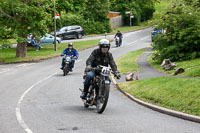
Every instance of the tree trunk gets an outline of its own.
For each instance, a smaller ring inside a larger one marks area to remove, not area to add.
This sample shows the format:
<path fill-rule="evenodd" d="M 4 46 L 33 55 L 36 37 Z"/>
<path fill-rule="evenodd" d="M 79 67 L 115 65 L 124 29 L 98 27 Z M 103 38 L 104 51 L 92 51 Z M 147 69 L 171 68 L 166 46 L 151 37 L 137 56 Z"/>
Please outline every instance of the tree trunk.
<path fill-rule="evenodd" d="M 27 55 L 27 42 L 21 42 L 23 43 L 18 43 L 17 45 L 16 54 L 16 58 L 22 57 L 26 57 Z"/>

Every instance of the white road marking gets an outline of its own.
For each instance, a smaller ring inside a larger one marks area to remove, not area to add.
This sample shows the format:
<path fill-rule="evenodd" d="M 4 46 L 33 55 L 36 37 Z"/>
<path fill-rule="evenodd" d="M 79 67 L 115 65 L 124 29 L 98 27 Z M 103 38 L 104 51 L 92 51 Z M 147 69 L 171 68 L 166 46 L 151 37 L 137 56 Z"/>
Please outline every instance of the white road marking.
<path fill-rule="evenodd" d="M 124 37 L 126 37 L 130 35 L 132 35 L 136 33 L 143 31 L 141 30 L 137 31 L 131 32 L 128 33 L 125 33 Z"/>
<path fill-rule="evenodd" d="M 137 42 L 137 40 L 133 42 L 126 44 L 128 45 L 126 46 L 131 45 Z"/>
<path fill-rule="evenodd" d="M 139 40 L 144 40 L 148 38 L 150 38 L 150 36 L 147 36 L 142 38 Z"/>
<path fill-rule="evenodd" d="M 50 78 L 59 72 L 61 71 L 58 71 L 49 76 L 39 81 L 34 84 L 23 93 L 18 101 L 16 109 L 16 115 L 18 122 L 23 129 L 24 129 L 26 133 L 33 133 L 29 127 L 27 126 L 22 117 L 21 113 L 21 109 L 19 108 L 21 108 L 21 104 L 23 100 L 27 93 L 31 91 L 31 89 L 35 87 L 37 85 L 41 83 Z"/>
<path fill-rule="evenodd" d="M 17 65 L 12 68 L 26 67 L 34 64 L 36 63 L 25 63 L 23 64 Z M 14 69 L 8 68 L 5 69 L 2 69 L 2 71 L 0 71 L 0 73 L 4 73 L 9 71 Z"/>
<path fill-rule="evenodd" d="M 36 63 L 25 63 L 23 64 L 17 65 L 17 67 L 24 67 L 29 66 L 34 64 Z"/>
<path fill-rule="evenodd" d="M 7 68 L 5 69 L 1 69 L 4 70 L 0 72 L 1 73 L 7 72 L 11 70 L 12 69 Z"/>

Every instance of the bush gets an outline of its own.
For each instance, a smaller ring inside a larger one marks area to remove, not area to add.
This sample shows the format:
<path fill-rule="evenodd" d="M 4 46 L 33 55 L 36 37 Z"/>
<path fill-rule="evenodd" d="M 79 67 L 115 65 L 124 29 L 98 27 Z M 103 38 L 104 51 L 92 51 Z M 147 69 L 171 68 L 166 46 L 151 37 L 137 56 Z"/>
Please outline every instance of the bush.
<path fill-rule="evenodd" d="M 173 8 L 171 9 L 163 16 L 162 21 L 158 26 L 159 28 L 166 29 L 166 32 L 162 35 L 156 36 L 154 41 L 153 48 L 158 51 L 159 55 L 159 59 L 162 60 L 166 58 L 168 58 L 172 60 L 185 60 L 200 57 L 200 11 L 191 4 L 189 5 L 180 2 L 173 6 Z"/>

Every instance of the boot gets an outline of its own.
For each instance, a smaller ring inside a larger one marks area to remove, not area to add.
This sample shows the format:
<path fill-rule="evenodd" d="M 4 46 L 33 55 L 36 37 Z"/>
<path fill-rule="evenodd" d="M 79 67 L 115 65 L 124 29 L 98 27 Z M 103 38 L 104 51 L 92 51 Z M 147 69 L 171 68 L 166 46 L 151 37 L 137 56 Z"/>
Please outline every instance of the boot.
<path fill-rule="evenodd" d="M 89 87 L 89 85 L 84 85 L 84 89 L 80 97 L 80 98 L 85 99 L 86 99 L 87 94 Z"/>

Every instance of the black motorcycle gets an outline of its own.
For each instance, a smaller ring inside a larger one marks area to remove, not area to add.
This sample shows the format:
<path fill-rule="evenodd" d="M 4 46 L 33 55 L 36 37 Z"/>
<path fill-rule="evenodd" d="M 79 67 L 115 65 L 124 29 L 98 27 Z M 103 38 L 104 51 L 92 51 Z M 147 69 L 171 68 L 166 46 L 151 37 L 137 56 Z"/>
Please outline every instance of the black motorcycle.
<path fill-rule="evenodd" d="M 120 45 L 120 39 L 117 35 L 115 38 L 115 43 L 116 47 L 119 47 Z"/>
<path fill-rule="evenodd" d="M 67 75 L 69 72 L 71 68 L 72 59 L 78 59 L 74 56 L 72 56 L 66 55 L 64 62 L 65 64 L 63 70 L 63 76 Z"/>
<path fill-rule="evenodd" d="M 96 108 L 97 112 L 101 114 L 105 109 L 108 101 L 110 89 L 110 82 L 111 82 L 108 77 L 111 73 L 111 68 L 109 67 L 103 66 L 99 66 L 96 68 L 94 68 L 94 71 L 98 71 L 100 73 L 98 74 L 97 74 L 91 82 L 88 91 L 86 98 L 87 99 L 83 99 L 84 105 L 87 109 L 90 106 L 96 106 Z M 82 91 L 84 90 L 79 89 Z"/>

